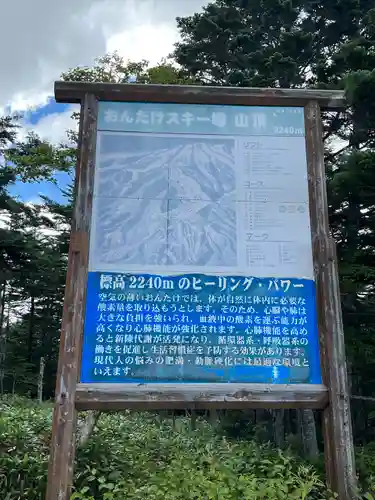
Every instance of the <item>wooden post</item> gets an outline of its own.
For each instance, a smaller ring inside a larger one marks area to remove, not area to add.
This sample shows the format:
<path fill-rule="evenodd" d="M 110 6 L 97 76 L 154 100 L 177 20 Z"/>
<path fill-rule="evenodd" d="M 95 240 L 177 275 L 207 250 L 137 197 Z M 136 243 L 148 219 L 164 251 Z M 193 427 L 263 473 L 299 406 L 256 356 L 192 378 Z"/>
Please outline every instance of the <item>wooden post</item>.
<path fill-rule="evenodd" d="M 91 217 L 96 139 L 97 103 L 95 96 L 86 93 L 81 106 L 80 137 L 80 149 L 77 167 L 76 178 L 75 207 L 73 215 L 64 306 L 56 387 L 56 400 L 53 418 L 51 448 L 46 500 L 69 500 L 73 475 L 73 466 L 75 451 L 76 419 L 75 399 L 76 387 L 79 375 L 81 340 L 83 330 L 85 298 L 88 266 L 88 246 Z"/>
<path fill-rule="evenodd" d="M 317 101 L 310 101 L 305 108 L 306 136 L 310 198 L 310 206 L 316 281 L 317 287 L 319 332 L 321 343 L 321 358 L 324 383 L 329 389 L 329 405 L 324 411 L 324 428 L 325 458 L 328 486 L 339 495 L 339 500 L 350 500 L 356 498 L 357 489 L 351 417 L 345 354 L 345 347 L 335 245 L 329 229 L 328 208 L 326 189 L 326 176 L 324 162 L 324 152 L 322 136 L 322 127 L 320 107 Z"/>

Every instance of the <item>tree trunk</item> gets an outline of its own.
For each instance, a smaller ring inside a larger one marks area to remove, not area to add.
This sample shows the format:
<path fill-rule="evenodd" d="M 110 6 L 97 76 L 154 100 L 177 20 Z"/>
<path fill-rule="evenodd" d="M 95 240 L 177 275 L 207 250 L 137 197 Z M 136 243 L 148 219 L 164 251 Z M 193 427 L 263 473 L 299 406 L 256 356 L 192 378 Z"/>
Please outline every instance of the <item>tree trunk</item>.
<path fill-rule="evenodd" d="M 208 418 L 211 425 L 215 428 L 218 426 L 219 420 L 219 415 L 217 410 L 215 409 L 211 409 L 213 410 L 209 410 Z"/>
<path fill-rule="evenodd" d="M 1 284 L 1 288 L 0 293 L 1 293 L 0 308 L 0 394 L 4 394 L 4 383 L 5 371 L 6 349 L 7 333 L 4 327 L 5 312 L 6 298 L 6 280 L 4 279 Z"/>
<path fill-rule="evenodd" d="M 77 447 L 83 447 L 87 443 L 95 427 L 100 416 L 101 412 L 97 410 L 89 410 L 86 415 L 84 421 L 79 424 L 77 430 Z"/>
<path fill-rule="evenodd" d="M 273 411 L 274 434 L 274 438 L 276 446 L 281 449 L 284 449 L 285 445 L 285 439 L 284 416 L 284 410 L 282 409 L 278 409 Z"/>
<path fill-rule="evenodd" d="M 191 410 L 190 421 L 191 430 L 193 431 L 196 430 L 196 426 L 197 418 L 196 412 L 195 410 Z"/>
<path fill-rule="evenodd" d="M 314 462 L 319 458 L 319 453 L 317 441 L 316 428 L 314 414 L 313 410 L 309 409 L 301 409 L 298 413 L 300 425 L 302 444 L 304 452 L 304 456 L 309 460 Z"/>
<path fill-rule="evenodd" d="M 45 361 L 43 357 L 41 357 L 40 360 L 40 365 L 38 381 L 38 400 L 40 404 L 42 403 L 43 399 L 43 389 L 44 377 Z"/>
<path fill-rule="evenodd" d="M 1 300 L 0 303 L 0 336 L 3 332 L 3 328 L 5 312 L 5 306 L 6 286 L 6 282 L 4 279 L 4 281 L 0 283 L 1 288 L 0 291 Z"/>
<path fill-rule="evenodd" d="M 30 362 L 32 361 L 33 343 L 33 330 L 34 324 L 35 304 L 35 299 L 33 295 L 31 297 L 30 315 L 29 319 L 28 338 L 28 361 Z"/>

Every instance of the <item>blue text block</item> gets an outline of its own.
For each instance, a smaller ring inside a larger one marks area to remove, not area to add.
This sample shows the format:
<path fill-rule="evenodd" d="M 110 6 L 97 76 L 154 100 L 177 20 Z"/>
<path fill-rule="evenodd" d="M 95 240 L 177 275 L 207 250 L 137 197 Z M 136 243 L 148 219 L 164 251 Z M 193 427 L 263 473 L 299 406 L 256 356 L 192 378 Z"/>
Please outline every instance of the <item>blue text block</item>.
<path fill-rule="evenodd" d="M 262 278 L 243 276 L 217 276 L 201 274 L 189 274 L 181 275 L 126 274 L 89 272 L 81 374 L 81 383 L 111 383 L 209 383 L 269 383 L 278 384 L 321 383 L 316 309 L 315 283 L 311 280 Z"/>

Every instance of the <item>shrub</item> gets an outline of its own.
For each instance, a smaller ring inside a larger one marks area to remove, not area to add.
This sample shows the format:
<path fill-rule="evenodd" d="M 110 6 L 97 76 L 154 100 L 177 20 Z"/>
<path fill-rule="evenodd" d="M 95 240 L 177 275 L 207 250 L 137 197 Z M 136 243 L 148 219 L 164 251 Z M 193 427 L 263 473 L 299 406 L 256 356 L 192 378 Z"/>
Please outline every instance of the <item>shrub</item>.
<path fill-rule="evenodd" d="M 102 414 L 93 434 L 85 446 L 77 451 L 73 499 L 88 500 L 115 499 L 124 500 L 185 500 L 316 499 L 326 498 L 323 483 L 315 470 L 290 454 L 273 449 L 270 445 L 260 445 L 253 441 L 237 440 L 231 441 L 215 433 L 211 426 L 205 421 L 198 421 L 195 431 L 191 430 L 190 421 L 184 417 L 176 419 L 174 427 L 169 420 L 160 420 L 151 414 L 122 412 L 113 414 Z M 0 488 L 2 500 L 43 500 L 45 495 L 51 423 L 51 409 L 49 405 L 38 406 L 26 400 L 10 399 L 0 402 Z"/>

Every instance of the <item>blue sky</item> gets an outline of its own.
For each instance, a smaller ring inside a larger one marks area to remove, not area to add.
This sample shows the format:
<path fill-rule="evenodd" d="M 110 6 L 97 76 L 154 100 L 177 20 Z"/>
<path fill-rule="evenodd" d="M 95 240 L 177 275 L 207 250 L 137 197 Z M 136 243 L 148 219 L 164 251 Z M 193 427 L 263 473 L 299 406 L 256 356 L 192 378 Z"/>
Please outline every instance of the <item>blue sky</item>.
<path fill-rule="evenodd" d="M 45 96 L 53 94 L 53 83 L 71 68 L 92 66 L 96 58 L 115 51 L 126 61 L 148 60 L 152 66 L 170 54 L 179 36 L 175 18 L 197 13 L 209 0 L 106 0 L 79 0 L 66 0 L 62 2 L 13 0 L 2 5 L 2 18 L 7 20 L 0 31 L 0 43 L 5 46 L 8 40 L 12 38 L 15 23 L 19 27 L 17 39 L 12 46 L 12 51 L 2 53 L 2 77 L 0 83 L 0 113 L 9 109 L 16 111 L 33 110 L 27 113 L 26 122 L 29 130 L 35 128 L 37 133 L 56 142 L 63 139 L 64 133 L 69 127 L 69 105 L 57 104 L 52 97 L 46 103 Z M 58 188 L 48 183 L 23 185 L 19 183 L 10 190 L 15 195 L 26 201 L 35 201 L 41 192 L 61 202 L 61 196 Z M 66 188 L 69 176 L 59 175 L 57 179 L 59 187 Z M 85 19 L 85 30 L 82 30 L 80 19 Z M 158 43 L 149 43 L 156 39 Z M 21 10 L 24 16 L 19 16 Z"/>
<path fill-rule="evenodd" d="M 10 190 L 11 195 L 18 197 L 23 201 L 37 201 L 40 195 L 41 194 L 49 197 L 58 202 L 64 202 L 64 198 L 61 193 L 61 189 L 65 189 L 70 184 L 71 180 L 68 174 L 64 173 L 56 173 L 56 180 L 57 186 L 50 182 L 30 183 L 17 182 Z M 30 125 L 37 127 L 41 120 L 51 115 L 58 115 L 64 113 L 69 109 L 69 105 L 57 103 L 53 97 L 50 97 L 46 104 L 35 109 L 24 113 L 24 121 L 27 126 Z"/>
<path fill-rule="evenodd" d="M 79 0 L 67 0 L 63 2 L 14 0 L 10 2 L 2 2 L 2 19 L 6 20 L 0 31 L 0 42 L 4 47 L 13 36 L 14 24 L 18 27 L 18 35 L 12 46 L 12 50 L 2 54 L 2 77 L 0 83 L 0 113 L 9 109 L 16 111 L 35 110 L 27 114 L 28 129 L 35 127 L 37 133 L 56 142 L 63 139 L 64 133 L 69 127 L 69 106 L 56 103 L 52 97 L 46 102 L 45 96 L 53 95 L 53 83 L 71 68 L 92 66 L 96 58 L 115 51 L 126 61 L 148 60 L 152 66 L 170 54 L 179 38 L 176 19 L 199 12 L 209 0 L 105 0 Z M 23 185 L 19 183 L 11 189 L 13 194 L 27 201 L 35 201 L 41 192 L 57 200 L 62 200 L 58 188 L 47 183 Z M 58 175 L 59 187 L 66 188 L 68 176 Z M 85 28 L 83 31 L 80 19 L 85 19 Z M 149 42 L 157 39 L 157 43 Z"/>
<path fill-rule="evenodd" d="M 61 113 L 65 111 L 69 108 L 68 104 L 57 103 L 52 95 L 48 100 L 47 104 L 36 109 L 32 111 L 26 112 L 24 115 L 27 123 L 34 125 L 36 125 L 42 118 L 54 113 Z"/>

